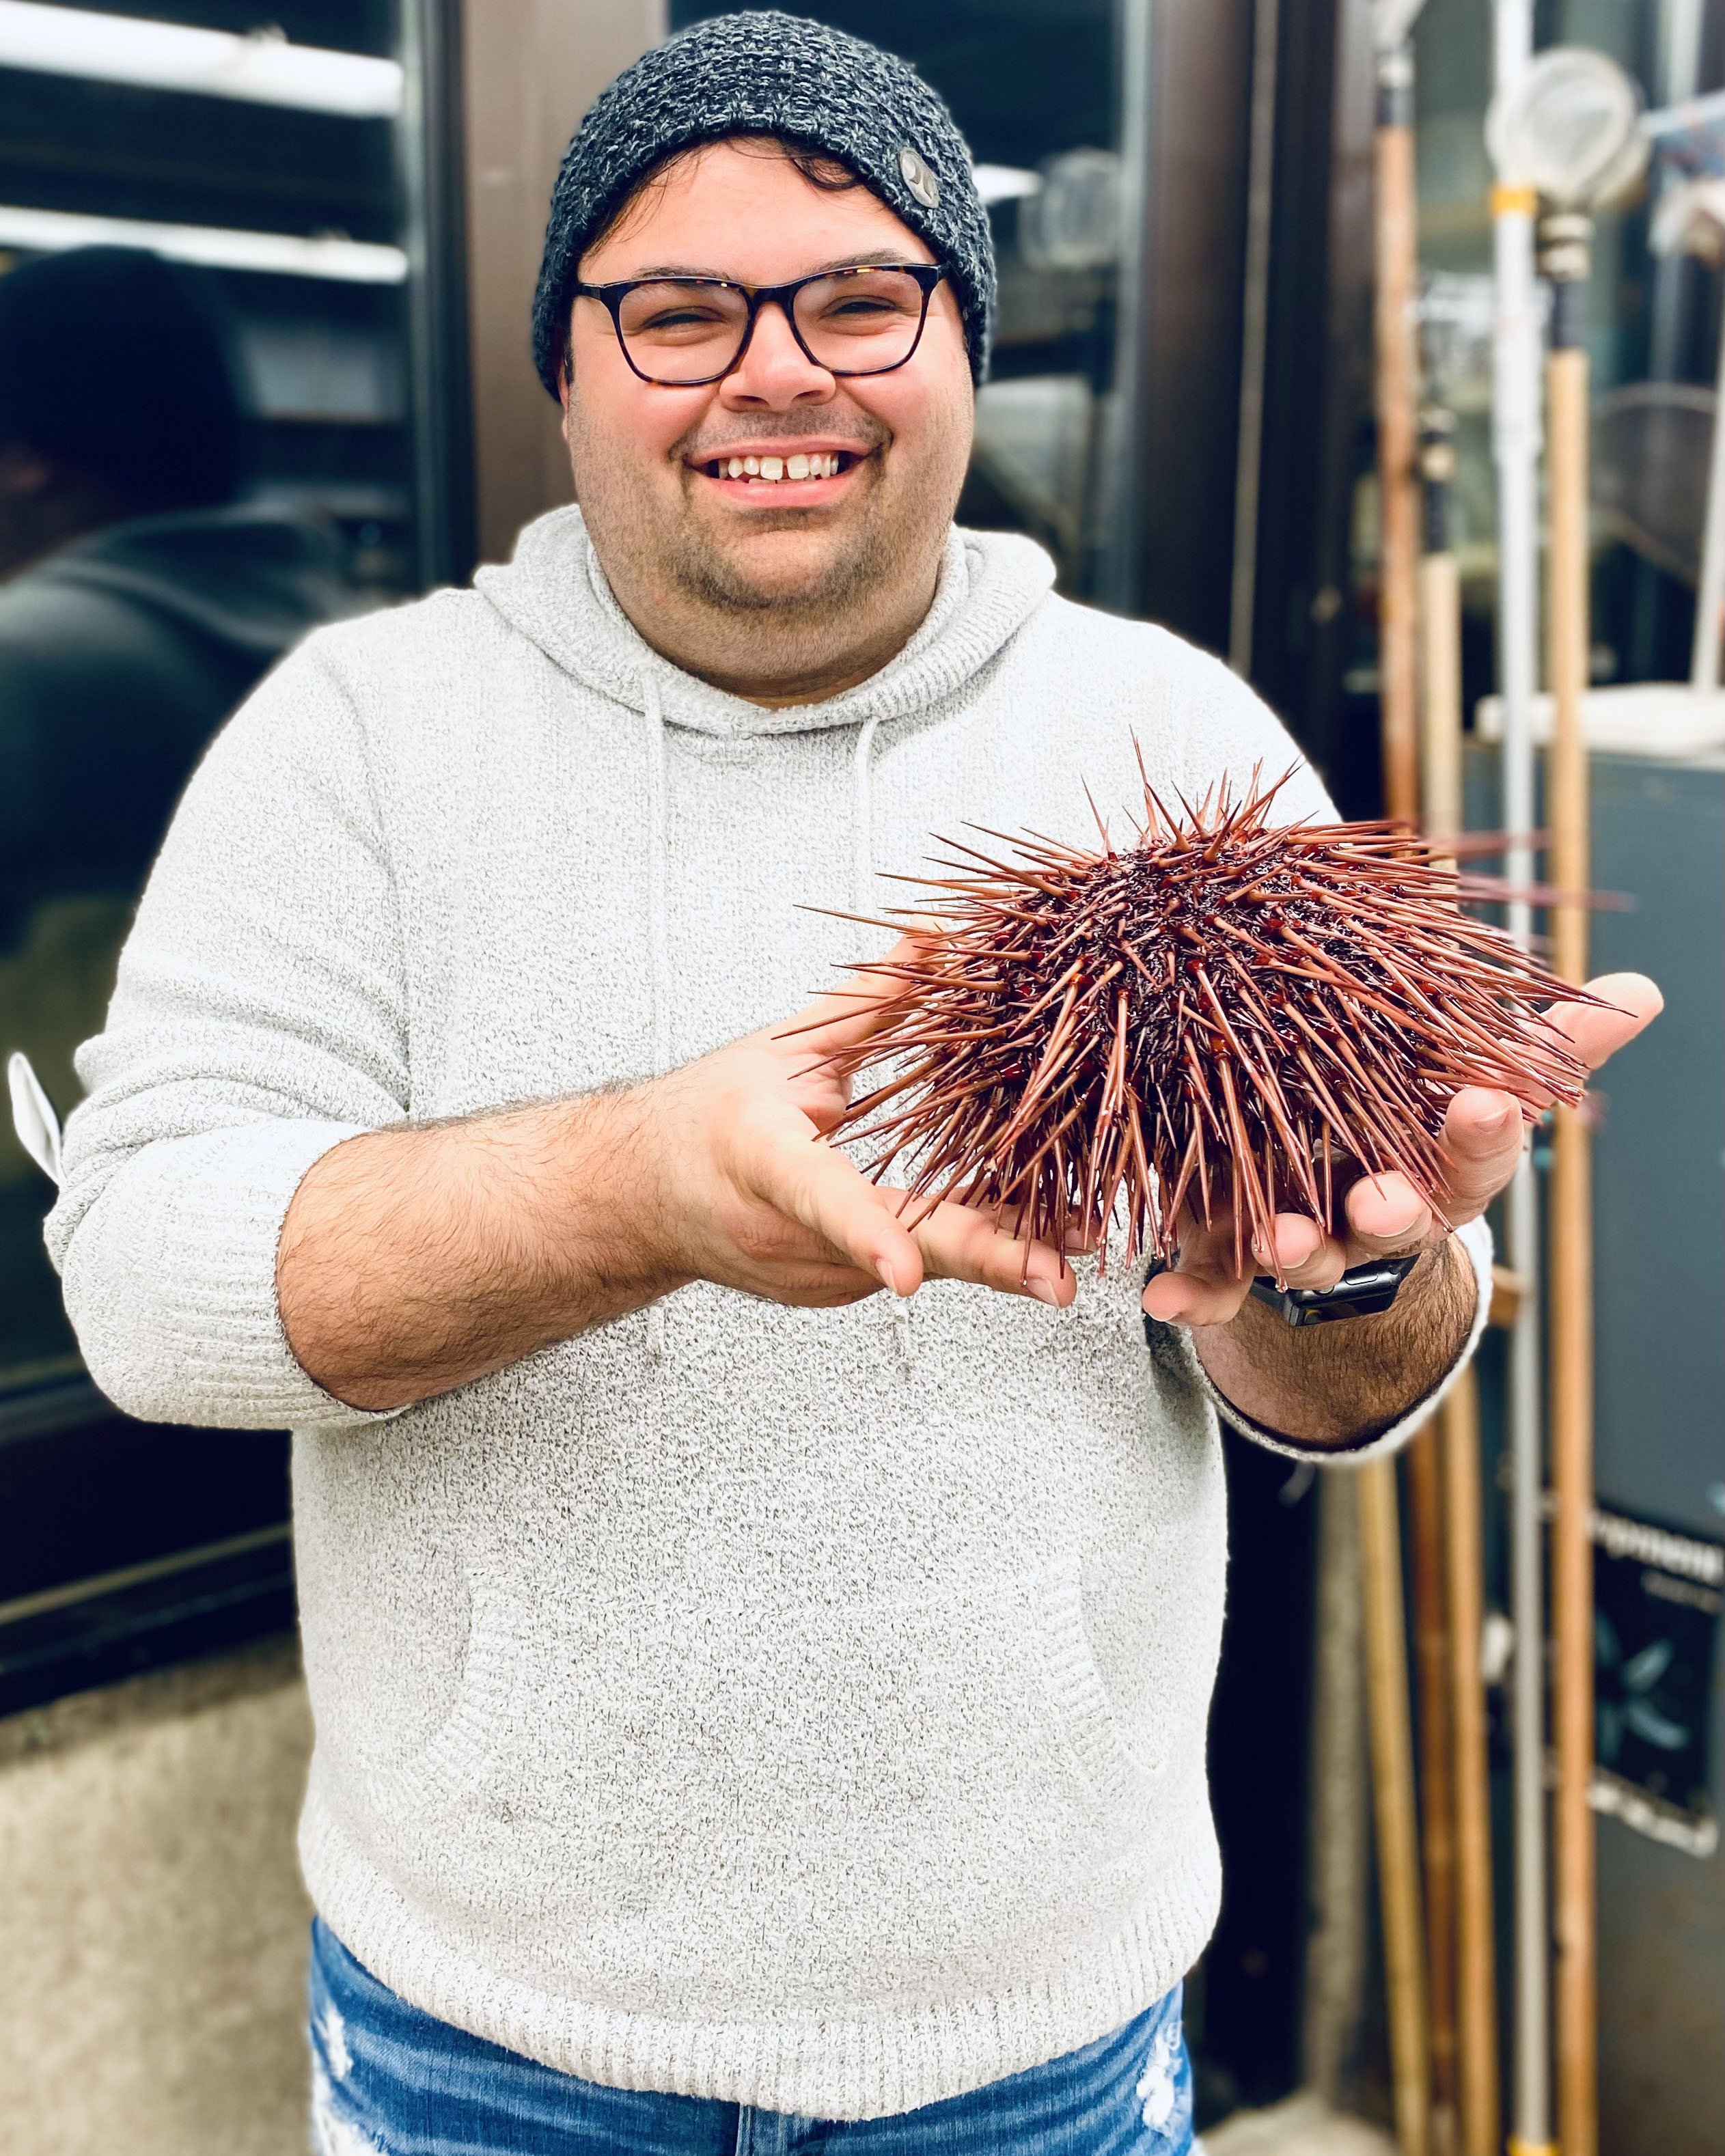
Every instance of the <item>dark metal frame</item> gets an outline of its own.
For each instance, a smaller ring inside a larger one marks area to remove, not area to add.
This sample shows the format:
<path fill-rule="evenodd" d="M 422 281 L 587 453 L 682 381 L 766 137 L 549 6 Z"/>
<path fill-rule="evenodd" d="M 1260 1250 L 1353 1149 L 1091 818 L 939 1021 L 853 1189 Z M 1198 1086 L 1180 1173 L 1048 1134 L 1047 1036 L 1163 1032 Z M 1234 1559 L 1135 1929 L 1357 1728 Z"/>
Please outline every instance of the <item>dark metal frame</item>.
<path fill-rule="evenodd" d="M 409 265 L 406 294 L 418 572 L 423 588 L 465 583 L 476 560 L 476 514 L 466 262 L 465 164 L 462 100 L 460 0 L 400 0 L 400 54 L 404 72 L 403 100 L 397 136 L 405 249 Z"/>
<path fill-rule="evenodd" d="M 172 1662 L 229 1648 L 294 1623 L 285 1435 L 144 1426 L 117 1411 L 85 1374 L 68 1372 L 0 1392 L 0 1717 Z"/>

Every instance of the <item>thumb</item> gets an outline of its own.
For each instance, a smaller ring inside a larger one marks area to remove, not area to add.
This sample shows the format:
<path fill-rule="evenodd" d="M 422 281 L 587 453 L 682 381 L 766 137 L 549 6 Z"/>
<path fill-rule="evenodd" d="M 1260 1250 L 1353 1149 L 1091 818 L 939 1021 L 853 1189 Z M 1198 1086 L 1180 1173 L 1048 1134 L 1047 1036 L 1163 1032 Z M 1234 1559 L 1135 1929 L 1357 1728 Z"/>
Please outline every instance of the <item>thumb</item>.
<path fill-rule="evenodd" d="M 936 973 L 932 959 L 939 930 L 932 921 L 906 932 L 880 960 L 858 963 L 852 969 L 861 977 L 857 986 L 821 996 L 770 1035 L 774 1043 L 792 1044 L 815 1061 L 860 1046 L 889 1024 L 897 1004 Z"/>

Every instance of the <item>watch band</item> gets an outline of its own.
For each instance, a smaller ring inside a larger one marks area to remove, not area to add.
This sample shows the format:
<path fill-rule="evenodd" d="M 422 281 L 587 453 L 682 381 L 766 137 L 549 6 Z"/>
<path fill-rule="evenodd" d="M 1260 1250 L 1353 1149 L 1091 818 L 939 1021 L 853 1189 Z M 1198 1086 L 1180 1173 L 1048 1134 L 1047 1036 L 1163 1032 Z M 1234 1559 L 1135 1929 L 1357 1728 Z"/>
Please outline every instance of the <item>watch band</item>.
<path fill-rule="evenodd" d="M 1250 1296 L 1279 1312 L 1289 1326 L 1298 1327 L 1379 1313 L 1392 1305 L 1403 1282 L 1419 1260 L 1420 1252 L 1401 1257 L 1376 1260 L 1351 1269 L 1328 1288 L 1280 1288 L 1266 1276 L 1253 1280 Z M 1154 1260 L 1146 1275 L 1146 1281 L 1170 1269 L 1166 1260 Z M 1145 1314 L 1147 1336 L 1153 1320 Z"/>

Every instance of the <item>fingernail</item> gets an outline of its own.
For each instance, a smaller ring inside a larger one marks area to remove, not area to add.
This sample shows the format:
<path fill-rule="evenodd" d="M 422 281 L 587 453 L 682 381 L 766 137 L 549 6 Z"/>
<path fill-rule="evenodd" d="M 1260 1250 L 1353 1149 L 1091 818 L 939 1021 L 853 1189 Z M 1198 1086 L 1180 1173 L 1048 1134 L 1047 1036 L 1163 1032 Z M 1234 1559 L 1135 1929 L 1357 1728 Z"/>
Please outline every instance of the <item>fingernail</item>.
<path fill-rule="evenodd" d="M 895 1276 L 890 1261 L 885 1259 L 877 1261 L 875 1268 L 877 1275 L 888 1291 L 895 1295 L 898 1293 Z"/>
<path fill-rule="evenodd" d="M 1028 1282 L 1029 1291 L 1035 1299 L 1051 1306 L 1058 1306 L 1057 1291 L 1054 1283 L 1042 1278 L 1034 1278 Z"/>

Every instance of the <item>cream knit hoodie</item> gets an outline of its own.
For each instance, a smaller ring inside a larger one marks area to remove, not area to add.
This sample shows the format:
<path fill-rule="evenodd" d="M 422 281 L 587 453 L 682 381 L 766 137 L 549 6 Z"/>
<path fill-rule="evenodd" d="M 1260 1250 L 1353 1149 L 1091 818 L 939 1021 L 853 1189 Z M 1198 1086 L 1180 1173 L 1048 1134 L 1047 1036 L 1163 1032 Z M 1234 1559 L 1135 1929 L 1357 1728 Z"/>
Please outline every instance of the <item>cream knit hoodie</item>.
<path fill-rule="evenodd" d="M 1161 1995 L 1204 1946 L 1219 1898 L 1204 1748 L 1223 1606 L 1225 1509 L 1216 1414 L 1183 1333 L 1141 1322 L 1141 1268 L 1088 1276 L 1067 1312 L 948 1282 L 839 1311 L 784 1309 L 706 1284 L 393 1417 L 344 1409 L 294 1363 L 274 1300 L 275 1243 L 294 1187 L 321 1152 L 359 1131 L 642 1078 L 792 1012 L 889 939 L 803 907 L 875 910 L 901 896 L 878 871 L 914 871 L 963 820 L 1072 836 L 1139 802 L 1133 736 L 1158 785 L 1189 793 L 1295 761 L 1276 721 L 1223 667 L 1160 629 L 1086 611 L 1052 595 L 1048 560 L 1024 539 L 954 532 L 932 613 L 907 649 L 872 679 L 819 706 L 763 712 L 655 657 L 615 606 L 574 510 L 531 526 L 511 565 L 412 607 L 319 632 L 263 685 L 214 746 L 182 804 L 140 911 L 105 1034 L 87 1046 L 50 1242 L 92 1373 L 125 1409 L 163 1420 L 294 1430 L 298 1579 L 316 1736 L 300 1848 L 323 1917 L 370 1970 L 424 2010 L 557 2067 L 598 2080 L 847 2118 L 911 2108 L 1092 2041 Z M 1304 772 L 1282 798 L 1288 814 L 1328 813 Z"/>

